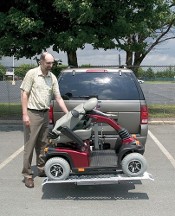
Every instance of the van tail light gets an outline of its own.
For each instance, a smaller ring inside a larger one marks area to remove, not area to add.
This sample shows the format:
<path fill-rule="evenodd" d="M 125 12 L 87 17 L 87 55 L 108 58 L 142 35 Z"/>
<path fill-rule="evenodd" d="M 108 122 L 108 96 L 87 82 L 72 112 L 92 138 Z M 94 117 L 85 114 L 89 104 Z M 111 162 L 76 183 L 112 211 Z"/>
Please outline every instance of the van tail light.
<path fill-rule="evenodd" d="M 148 124 L 148 109 L 147 105 L 141 105 L 141 109 L 140 120 L 141 124 Z"/>
<path fill-rule="evenodd" d="M 50 106 L 49 113 L 49 124 L 53 124 L 54 123 L 53 112 L 53 106 Z"/>

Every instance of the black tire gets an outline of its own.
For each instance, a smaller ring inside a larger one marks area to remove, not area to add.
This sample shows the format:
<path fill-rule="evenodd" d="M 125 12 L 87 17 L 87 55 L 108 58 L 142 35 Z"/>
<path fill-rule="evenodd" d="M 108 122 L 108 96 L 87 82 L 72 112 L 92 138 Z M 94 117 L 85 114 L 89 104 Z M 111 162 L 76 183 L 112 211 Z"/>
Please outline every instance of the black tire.
<path fill-rule="evenodd" d="M 141 154 L 137 153 L 131 153 L 127 155 L 123 158 L 121 165 L 122 165 L 122 169 L 125 175 L 126 174 L 128 176 L 134 177 L 138 176 L 142 176 L 147 169 L 147 162 L 145 158 Z"/>
<path fill-rule="evenodd" d="M 50 159 L 46 162 L 45 167 L 45 172 L 48 178 L 52 180 L 63 180 L 67 179 L 70 173 L 70 166 L 68 162 L 64 159 L 60 157 L 55 157 Z"/>

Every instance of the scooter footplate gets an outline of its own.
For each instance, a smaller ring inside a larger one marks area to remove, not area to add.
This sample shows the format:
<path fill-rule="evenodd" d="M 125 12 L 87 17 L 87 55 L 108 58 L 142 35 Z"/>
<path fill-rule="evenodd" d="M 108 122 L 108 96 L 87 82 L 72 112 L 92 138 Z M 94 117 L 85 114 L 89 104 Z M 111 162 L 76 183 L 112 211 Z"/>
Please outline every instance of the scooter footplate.
<path fill-rule="evenodd" d="M 109 184 L 116 184 L 120 181 L 126 181 L 143 180 L 150 180 L 154 181 L 152 175 L 146 172 L 141 176 L 133 177 L 129 177 L 123 174 L 119 174 L 115 175 L 116 174 L 95 175 L 73 175 L 68 178 L 69 179 L 63 180 L 51 180 L 47 178 L 45 178 L 42 184 L 43 185 L 50 183 L 73 183 L 79 185 L 92 185 Z"/>

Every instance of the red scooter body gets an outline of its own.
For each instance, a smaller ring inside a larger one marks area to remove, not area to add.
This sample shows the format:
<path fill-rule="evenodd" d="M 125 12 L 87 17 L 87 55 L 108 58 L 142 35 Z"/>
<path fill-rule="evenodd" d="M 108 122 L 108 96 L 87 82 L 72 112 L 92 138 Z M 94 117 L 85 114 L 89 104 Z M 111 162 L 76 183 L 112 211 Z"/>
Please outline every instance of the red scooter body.
<path fill-rule="evenodd" d="M 147 162 L 143 156 L 144 150 L 144 146 L 137 140 L 135 136 L 131 136 L 126 129 L 121 127 L 113 118 L 112 120 L 113 115 L 103 113 L 98 110 L 94 109 L 97 105 L 98 101 L 96 98 L 92 98 L 84 103 L 80 104 L 68 113 L 66 114 L 56 122 L 49 139 L 49 143 L 47 148 L 45 148 L 45 172 L 47 177 L 42 184 L 51 183 L 75 183 L 79 185 L 92 184 L 107 184 L 116 183 L 121 180 L 127 180 L 154 179 L 146 172 L 147 166 Z M 104 123 L 109 125 L 115 129 L 116 133 L 116 144 L 115 148 L 111 147 L 109 143 L 105 143 L 105 138 L 101 133 L 99 137 L 98 123 Z"/>

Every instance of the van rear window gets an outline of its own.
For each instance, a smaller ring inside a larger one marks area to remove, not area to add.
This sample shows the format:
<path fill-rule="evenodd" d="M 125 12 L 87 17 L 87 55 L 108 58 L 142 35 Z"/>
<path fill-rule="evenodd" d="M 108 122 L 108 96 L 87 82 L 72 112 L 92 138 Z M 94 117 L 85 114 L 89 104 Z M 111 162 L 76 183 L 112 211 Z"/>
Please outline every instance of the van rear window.
<path fill-rule="evenodd" d="M 136 85 L 136 80 L 134 76 L 132 74 L 128 73 L 121 73 L 123 74 L 115 73 L 90 73 L 78 72 L 74 74 L 70 73 L 62 73 L 59 78 L 58 82 L 59 82 L 60 91 L 63 98 L 64 99 L 82 99 L 96 96 L 99 100 L 137 100 L 141 99 L 140 96 L 139 89 L 138 91 L 139 86 Z"/>

